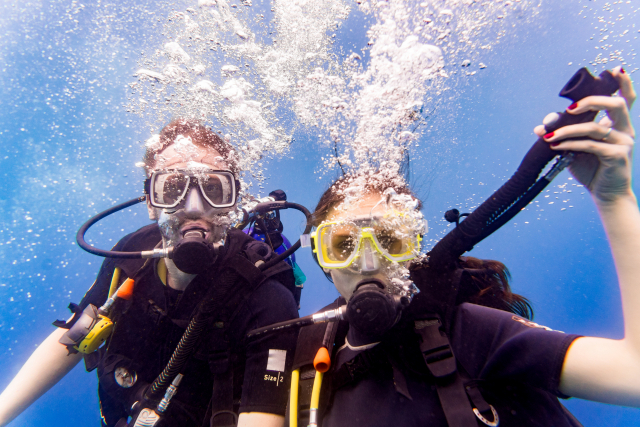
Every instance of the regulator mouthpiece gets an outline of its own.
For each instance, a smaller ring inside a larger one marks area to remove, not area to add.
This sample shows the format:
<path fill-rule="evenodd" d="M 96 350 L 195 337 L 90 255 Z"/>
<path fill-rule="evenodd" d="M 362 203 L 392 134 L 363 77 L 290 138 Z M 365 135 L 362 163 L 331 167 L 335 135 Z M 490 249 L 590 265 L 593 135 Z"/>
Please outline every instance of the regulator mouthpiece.
<path fill-rule="evenodd" d="M 348 303 L 346 316 L 349 322 L 350 326 L 369 338 L 376 340 L 382 337 L 399 319 L 402 311 L 410 302 L 407 297 L 392 294 L 387 291 L 383 283 L 374 279 L 370 279 L 362 282 L 358 286 Z"/>
<path fill-rule="evenodd" d="M 212 245 L 206 241 L 204 232 L 197 230 L 191 230 L 184 233 L 183 239 L 178 242 L 170 253 L 170 257 L 178 269 L 189 274 L 198 274 L 204 271 L 215 262 L 220 252 L 222 245 L 218 243 Z"/>

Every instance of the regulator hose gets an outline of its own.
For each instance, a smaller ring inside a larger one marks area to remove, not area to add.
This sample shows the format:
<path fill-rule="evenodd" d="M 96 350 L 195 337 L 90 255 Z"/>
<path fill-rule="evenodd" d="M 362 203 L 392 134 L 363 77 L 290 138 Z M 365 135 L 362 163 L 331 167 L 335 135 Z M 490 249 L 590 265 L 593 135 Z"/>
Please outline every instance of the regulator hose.
<path fill-rule="evenodd" d="M 252 212 L 259 214 L 263 214 L 272 210 L 295 209 L 301 212 L 305 215 L 307 222 L 303 234 L 308 234 L 311 230 L 312 226 L 311 221 L 312 214 L 302 205 L 285 201 L 276 201 L 272 202 L 266 202 L 258 204 L 253 208 Z M 273 266 L 287 258 L 302 246 L 299 238 L 291 247 L 281 254 L 264 263 L 264 264 L 259 265 L 259 269 L 263 271 Z"/>
<path fill-rule="evenodd" d="M 512 218 L 540 193 L 559 171 L 552 171 L 539 180 L 537 179 L 548 163 L 557 156 L 569 154 L 552 150 L 549 145 L 543 138 L 539 138 L 527 153 L 517 170 L 509 180 L 454 229 L 438 242 L 428 254 L 430 265 L 451 265 L 464 253 L 469 250 Z M 593 77 L 586 68 L 580 68 L 562 89 L 559 95 L 576 102 L 588 96 L 610 96 L 620 88 L 610 71 L 605 71 L 597 77 Z M 547 132 L 552 132 L 564 126 L 592 121 L 598 113 L 590 111 L 576 115 L 564 112 L 559 114 L 559 118 L 554 124 L 546 126 Z M 569 163 L 561 158 L 555 168 L 559 169 Z"/>
<path fill-rule="evenodd" d="M 247 338 L 251 338 L 265 333 L 269 333 L 274 331 L 286 329 L 294 327 L 302 327 L 310 325 L 315 323 L 312 314 L 304 317 L 276 323 L 263 327 L 252 330 L 247 334 Z"/>
<path fill-rule="evenodd" d="M 139 259 L 143 257 L 141 252 L 131 252 L 111 251 L 99 249 L 87 243 L 84 238 L 85 234 L 89 228 L 102 219 L 112 214 L 146 200 L 146 196 L 140 196 L 106 210 L 96 215 L 83 224 L 78 231 L 76 236 L 76 240 L 79 246 L 86 251 L 92 254 L 104 257 L 124 259 Z"/>
<path fill-rule="evenodd" d="M 175 377 L 180 373 L 191 354 L 209 320 L 209 316 L 216 308 L 225 304 L 231 292 L 231 287 L 235 284 L 238 277 L 237 273 L 229 269 L 220 282 L 210 288 L 206 295 L 182 336 L 168 363 L 160 374 L 154 381 L 148 390 L 145 394 L 145 398 L 150 401 L 155 402 L 159 401 L 164 394 L 165 389 L 169 386 Z"/>

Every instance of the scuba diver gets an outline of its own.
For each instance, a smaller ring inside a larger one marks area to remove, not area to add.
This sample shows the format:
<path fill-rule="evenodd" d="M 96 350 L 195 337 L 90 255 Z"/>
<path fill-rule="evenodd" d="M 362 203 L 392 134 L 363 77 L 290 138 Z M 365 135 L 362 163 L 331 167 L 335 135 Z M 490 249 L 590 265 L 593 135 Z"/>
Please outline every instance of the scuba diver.
<path fill-rule="evenodd" d="M 291 243 L 283 233 L 283 225 L 280 218 L 280 210 L 268 211 L 265 215 L 253 217 L 249 221 L 248 227 L 243 231 L 255 239 L 269 244 L 273 251 L 278 254 L 282 254 L 288 249 L 292 247 Z M 296 292 L 295 296 L 299 303 L 301 291 L 306 280 L 306 277 L 302 270 L 296 262 L 295 253 L 284 260 L 292 267 L 295 280 Z M 278 189 L 270 192 L 267 198 L 260 199 L 255 202 L 282 201 L 287 201 L 287 194 L 282 190 Z"/>
<path fill-rule="evenodd" d="M 457 211 L 447 211 L 447 218 L 457 226 L 426 255 L 420 255 L 421 240 L 427 224 L 419 212 L 420 202 L 405 185 L 384 175 L 355 174 L 336 180 L 322 196 L 314 213 L 315 232 L 311 234 L 313 254 L 342 296 L 319 313 L 295 321 L 301 327 L 293 366 L 289 426 L 450 426 L 577 426 L 581 425 L 560 403 L 558 398 L 576 397 L 619 405 L 640 407 L 640 210 L 631 186 L 632 151 L 635 137 L 629 111 L 636 97 L 629 76 L 620 67 L 610 73 L 616 88 L 620 86 L 619 96 L 582 96 L 560 115 L 569 119 L 606 110 L 607 117 L 599 123 L 555 124 L 559 116 L 549 117 L 535 130 L 544 149 L 573 156 L 570 171 L 589 191 L 600 213 L 615 261 L 624 311 L 625 337 L 619 340 L 565 334 L 531 322 L 532 312 L 527 300 L 510 292 L 506 267 L 499 262 L 459 256 L 479 241 L 469 229 L 484 204 L 462 221 Z M 272 327 L 251 331 L 250 336 L 274 333 Z M 494 203 L 495 196 L 484 203 Z"/>
<path fill-rule="evenodd" d="M 111 251 L 101 251 L 87 245 L 83 238 L 85 227 L 79 233 L 78 243 L 107 256 L 93 285 L 78 305 L 70 305 L 74 315 L 69 321 L 54 322 L 58 328 L 38 347 L 0 397 L 0 425 L 6 425 L 61 379 L 83 358 L 88 371 L 97 369 L 102 426 L 279 426 L 283 424 L 295 336 L 287 333 L 250 341 L 244 336 L 253 328 L 298 317 L 292 268 L 286 262 L 278 262 L 269 246 L 232 227 L 231 212 L 236 209 L 239 188 L 237 158 L 233 148 L 209 129 L 194 121 L 176 119 L 162 129 L 158 139 L 147 145 L 144 157 L 146 197 L 138 199 L 146 202 L 150 219 L 156 222 L 122 238 Z M 269 268 L 257 267 L 275 260 Z"/>

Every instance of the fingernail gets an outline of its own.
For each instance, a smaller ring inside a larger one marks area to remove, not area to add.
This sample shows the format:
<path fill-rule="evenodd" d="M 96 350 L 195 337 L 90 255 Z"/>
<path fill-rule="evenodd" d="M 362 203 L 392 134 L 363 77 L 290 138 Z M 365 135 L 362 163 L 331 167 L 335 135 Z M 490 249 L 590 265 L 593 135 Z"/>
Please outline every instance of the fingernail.
<path fill-rule="evenodd" d="M 561 142 L 554 142 L 549 144 L 553 147 L 554 147 L 558 146 L 560 143 Z"/>
<path fill-rule="evenodd" d="M 554 136 L 554 132 L 550 132 L 552 133 L 549 133 L 543 136 L 545 137 L 542 138 L 546 139 L 549 139 L 553 137 Z"/>
<path fill-rule="evenodd" d="M 624 67 L 623 69 L 621 66 L 620 71 L 621 74 L 625 74 L 626 73 L 624 69 Z"/>
<path fill-rule="evenodd" d="M 577 108 L 577 103 L 574 102 L 574 103 L 570 105 L 567 109 L 570 110 L 575 110 L 573 109 Z"/>

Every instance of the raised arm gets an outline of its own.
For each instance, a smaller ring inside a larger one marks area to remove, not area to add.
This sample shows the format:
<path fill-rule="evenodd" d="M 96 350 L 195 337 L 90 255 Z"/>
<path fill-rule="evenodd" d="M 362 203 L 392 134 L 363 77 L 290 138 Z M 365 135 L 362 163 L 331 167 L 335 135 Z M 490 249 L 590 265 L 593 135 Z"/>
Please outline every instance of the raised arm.
<path fill-rule="evenodd" d="M 0 427 L 8 424 L 65 376 L 83 358 L 80 353 L 68 355 L 67 348 L 58 341 L 66 331 L 65 329 L 56 329 L 41 343 L 0 396 Z"/>
<path fill-rule="evenodd" d="M 622 300 L 625 335 L 622 340 L 615 340 L 591 337 L 578 338 L 570 347 L 565 358 L 560 383 L 560 392 L 572 396 L 597 401 L 629 406 L 640 406 L 640 213 L 637 200 L 631 188 L 632 155 L 635 135 L 629 112 L 636 97 L 630 77 L 620 67 L 611 71 L 621 86 L 619 97 L 588 97 L 569 107 L 568 112 L 577 114 L 590 110 L 606 111 L 608 116 L 599 122 L 567 126 L 544 136 L 555 150 L 576 152 L 576 157 L 570 168 L 571 172 L 590 192 L 598 209 L 609 241 L 617 272 Z M 535 129 L 538 135 L 544 135 L 543 126 Z M 556 142 L 567 138 L 579 138 L 572 141 Z"/>

